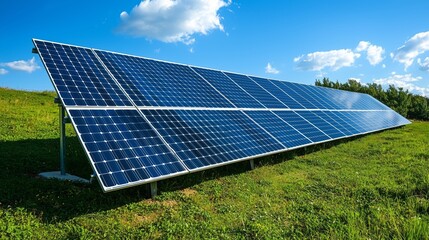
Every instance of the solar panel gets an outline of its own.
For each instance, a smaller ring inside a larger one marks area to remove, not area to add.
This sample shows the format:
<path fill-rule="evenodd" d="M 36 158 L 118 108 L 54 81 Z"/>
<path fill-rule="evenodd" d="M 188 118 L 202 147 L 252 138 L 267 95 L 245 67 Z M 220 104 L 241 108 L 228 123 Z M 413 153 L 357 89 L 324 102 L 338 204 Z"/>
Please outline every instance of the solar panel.
<path fill-rule="evenodd" d="M 307 98 L 306 93 L 304 96 L 303 94 L 298 92 L 291 87 L 293 83 L 289 83 L 281 81 L 271 81 L 273 84 L 283 92 L 287 94 L 302 105 L 305 109 L 317 109 L 317 107 Z"/>
<path fill-rule="evenodd" d="M 328 111 L 314 111 L 313 113 L 324 119 L 335 126 L 336 128 L 345 134 L 345 136 L 351 136 L 359 133 L 359 131 L 357 130 L 345 120 L 343 118 L 339 117 L 334 113 L 336 112 Z"/>
<path fill-rule="evenodd" d="M 328 118 L 327 120 L 325 120 L 317 115 L 312 111 L 297 111 L 296 113 L 314 126 L 315 126 L 332 139 L 340 138 L 346 135 L 336 127 L 335 124 L 331 123 L 328 122 Z"/>
<path fill-rule="evenodd" d="M 188 66 L 163 62 L 137 57 L 96 50 L 96 53 L 111 72 L 123 88 L 126 93 L 133 101 L 138 106 L 161 106 L 184 107 L 209 107 L 228 108 L 233 107 L 226 99 Z"/>
<path fill-rule="evenodd" d="M 205 168 L 215 165 L 219 165 L 231 161 L 235 161 L 284 149 L 283 145 L 267 133 L 244 114 L 240 111 L 230 110 L 221 110 L 217 111 L 211 110 L 142 110 L 144 114 L 166 140 L 190 170 Z"/>
<path fill-rule="evenodd" d="M 65 106 L 132 106 L 130 102 L 120 88 L 99 61 L 91 49 L 59 44 L 43 41 L 33 41 L 39 52 L 43 62 L 59 95 Z"/>
<path fill-rule="evenodd" d="M 140 57 L 34 39 L 34 43 L 56 90 L 68 114 L 100 183 L 104 191 L 111 191 L 141 184 L 148 183 L 171 177 L 319 143 L 404 125 L 410 122 L 369 95 L 262 78 L 167 62 Z"/>
<path fill-rule="evenodd" d="M 292 126 L 270 111 L 246 111 L 245 113 L 250 116 L 253 120 L 265 129 L 282 143 L 288 148 L 293 148 L 299 146 L 304 146 L 312 143 L 312 141 Z"/>
<path fill-rule="evenodd" d="M 200 68 L 192 67 L 196 72 L 209 82 L 234 104 L 237 108 L 264 108 L 264 106 L 254 97 L 234 82 L 222 72 L 218 71 Z"/>
<path fill-rule="evenodd" d="M 134 109 L 107 109 L 103 110 L 97 109 L 70 109 L 69 115 L 75 126 L 76 131 L 86 150 L 95 170 L 101 181 L 103 186 L 106 191 L 132 184 L 142 183 L 171 175 L 179 175 L 187 172 L 181 161 L 172 153 L 141 115 Z"/>
<path fill-rule="evenodd" d="M 272 81 L 265 79 L 251 76 L 250 78 L 251 78 L 259 85 L 271 93 L 285 105 L 289 108 L 294 109 L 301 109 L 306 108 L 286 93 L 284 92 L 273 84 L 273 81 Z"/>
<path fill-rule="evenodd" d="M 243 75 L 233 73 L 223 72 L 239 86 L 242 88 L 252 96 L 255 98 L 267 108 L 287 108 L 287 106 L 274 96 L 266 90 L 253 81 L 250 77 Z"/>

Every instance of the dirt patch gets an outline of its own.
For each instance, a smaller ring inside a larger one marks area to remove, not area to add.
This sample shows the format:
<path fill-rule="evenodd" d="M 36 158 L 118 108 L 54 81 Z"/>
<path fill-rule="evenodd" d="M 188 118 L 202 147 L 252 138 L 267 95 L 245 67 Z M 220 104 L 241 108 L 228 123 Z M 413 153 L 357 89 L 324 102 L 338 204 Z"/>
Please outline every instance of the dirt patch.
<path fill-rule="evenodd" d="M 185 188 L 187 189 L 184 189 L 181 191 L 183 195 L 186 195 L 184 196 L 189 197 L 196 194 L 197 192 L 198 191 L 189 188 Z"/>
<path fill-rule="evenodd" d="M 145 215 L 135 214 L 130 215 L 121 217 L 119 221 L 120 221 L 122 225 L 124 225 L 132 227 L 137 227 L 142 225 L 143 224 L 149 224 L 155 222 L 156 220 L 160 215 L 160 213 L 158 212 L 153 212 Z"/>
<path fill-rule="evenodd" d="M 160 204 L 165 207 L 173 207 L 178 205 L 177 201 L 171 200 L 167 200 L 165 201 L 161 201 Z"/>

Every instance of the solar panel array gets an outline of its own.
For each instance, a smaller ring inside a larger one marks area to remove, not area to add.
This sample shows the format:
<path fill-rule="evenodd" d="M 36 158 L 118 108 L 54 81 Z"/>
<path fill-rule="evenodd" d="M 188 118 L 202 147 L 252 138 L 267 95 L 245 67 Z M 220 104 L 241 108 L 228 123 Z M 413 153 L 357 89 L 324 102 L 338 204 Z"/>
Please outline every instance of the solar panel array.
<path fill-rule="evenodd" d="M 306 85 L 184 65 L 110 52 L 34 39 L 34 43 L 56 90 L 69 116 L 104 191 L 110 191 L 163 179 L 205 169 L 333 140 L 405 125 L 410 122 L 369 95 Z"/>

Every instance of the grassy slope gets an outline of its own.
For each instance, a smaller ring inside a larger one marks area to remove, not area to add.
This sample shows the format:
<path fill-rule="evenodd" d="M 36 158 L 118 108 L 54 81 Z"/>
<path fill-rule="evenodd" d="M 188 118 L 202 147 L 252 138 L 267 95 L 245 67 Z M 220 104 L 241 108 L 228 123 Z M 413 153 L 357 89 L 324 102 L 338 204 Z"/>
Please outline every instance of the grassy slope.
<path fill-rule="evenodd" d="M 429 122 L 417 122 L 402 128 L 377 133 L 347 141 L 336 142 L 257 160 L 258 167 L 252 171 L 246 171 L 247 163 L 240 163 L 212 170 L 163 181 L 159 184 L 161 194 L 154 200 L 144 199 L 144 186 L 106 194 L 102 193 L 97 183 L 86 185 L 40 179 L 36 173 L 58 169 L 58 110 L 53 101 L 54 93 L 35 93 L 0 89 L 0 238 L 59 239 L 82 238 L 208 238 L 338 238 L 359 239 L 400 238 L 429 239 L 429 153 L 427 148 L 429 141 Z M 69 127 L 68 132 L 68 171 L 87 178 L 91 171 L 79 144 Z"/>

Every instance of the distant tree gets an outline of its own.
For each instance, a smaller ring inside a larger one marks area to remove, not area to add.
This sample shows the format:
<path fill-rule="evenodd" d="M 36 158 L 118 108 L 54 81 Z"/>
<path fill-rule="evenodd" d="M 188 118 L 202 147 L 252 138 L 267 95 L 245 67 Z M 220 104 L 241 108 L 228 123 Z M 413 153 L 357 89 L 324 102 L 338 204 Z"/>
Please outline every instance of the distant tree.
<path fill-rule="evenodd" d="M 404 91 L 403 88 L 400 88 L 396 89 L 394 85 L 389 85 L 389 87 L 386 92 L 388 104 L 392 109 L 396 111 L 402 115 L 406 117 L 408 113 L 408 108 L 410 107 L 411 103 L 411 98 L 409 92 L 408 94 L 408 90 Z"/>
<path fill-rule="evenodd" d="M 409 109 L 408 116 L 411 118 L 415 119 L 419 119 L 428 120 L 429 116 L 429 112 L 428 99 L 424 97 L 420 96 L 413 96 L 411 100 L 411 105 Z"/>
<path fill-rule="evenodd" d="M 344 85 L 344 88 L 345 86 L 346 90 L 356 92 L 362 92 L 363 88 L 363 85 L 362 87 L 361 83 L 354 79 L 349 79 Z"/>

